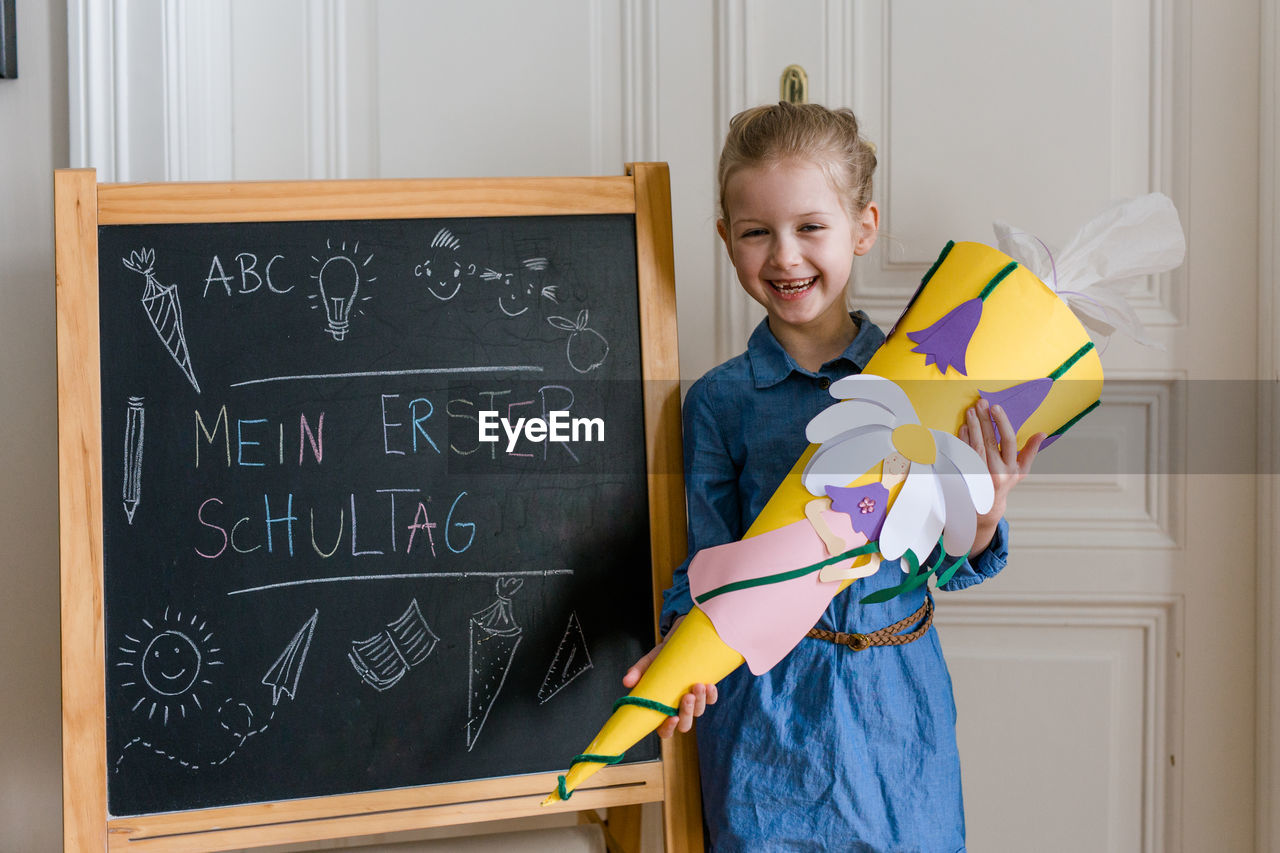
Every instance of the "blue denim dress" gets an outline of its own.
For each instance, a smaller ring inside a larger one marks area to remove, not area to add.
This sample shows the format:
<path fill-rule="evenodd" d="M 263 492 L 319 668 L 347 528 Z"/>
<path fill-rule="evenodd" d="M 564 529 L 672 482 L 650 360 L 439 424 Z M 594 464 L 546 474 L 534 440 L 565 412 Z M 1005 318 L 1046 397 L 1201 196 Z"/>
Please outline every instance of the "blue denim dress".
<path fill-rule="evenodd" d="M 713 851 L 854 851 L 864 853 L 956 853 L 965 849 L 960 770 L 955 735 L 956 712 L 949 675 L 935 628 L 911 644 L 858 651 L 807 637 L 776 667 L 757 678 L 743 665 L 719 684 L 719 699 L 697 723 L 705 823 Z M 683 407 L 685 474 L 689 513 L 689 552 L 740 539 L 807 445 L 803 427 L 833 401 L 827 389 L 831 381 L 861 370 L 885 338 L 862 312 L 855 313 L 860 330 L 846 351 L 814 373 L 799 366 L 776 341 L 765 320 L 754 330 L 745 353 L 717 367 L 692 386 Z M 904 576 L 895 560 L 834 598 L 816 627 L 867 634 L 905 618 L 923 605 L 924 586 L 882 604 L 858 604 L 870 591 L 899 584 Z M 1002 521 L 988 549 L 960 567 L 943 589 L 961 589 L 999 573 L 1007 561 L 1007 523 Z M 662 629 L 692 607 L 685 561 L 664 597 Z"/>

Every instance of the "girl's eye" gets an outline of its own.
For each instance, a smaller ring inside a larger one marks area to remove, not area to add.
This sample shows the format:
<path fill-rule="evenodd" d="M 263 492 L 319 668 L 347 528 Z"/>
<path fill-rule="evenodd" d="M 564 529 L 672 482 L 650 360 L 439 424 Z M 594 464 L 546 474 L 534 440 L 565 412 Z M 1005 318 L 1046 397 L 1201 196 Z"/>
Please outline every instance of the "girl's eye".
<path fill-rule="evenodd" d="M 800 230 L 807 232 L 823 230 L 824 226 L 817 224 L 810 223 L 802 226 Z"/>
<path fill-rule="evenodd" d="M 758 236 L 762 235 L 766 233 L 764 229 L 755 228 L 757 229 L 750 229 L 743 232 L 739 237 L 744 238 Z"/>

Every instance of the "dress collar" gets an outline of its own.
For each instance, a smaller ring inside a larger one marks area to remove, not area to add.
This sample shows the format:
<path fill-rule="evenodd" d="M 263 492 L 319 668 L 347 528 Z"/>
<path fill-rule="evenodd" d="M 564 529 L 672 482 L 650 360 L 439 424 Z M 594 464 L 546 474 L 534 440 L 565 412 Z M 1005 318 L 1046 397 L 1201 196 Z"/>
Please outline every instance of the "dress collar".
<path fill-rule="evenodd" d="M 772 333 L 766 317 L 757 325 L 748 342 L 747 353 L 751 366 L 755 387 L 761 389 L 777 384 L 794 372 L 809 376 L 818 375 L 803 368 L 788 354 Z M 848 374 L 848 366 L 852 366 L 852 372 L 860 372 L 885 339 L 883 332 L 861 311 L 853 311 L 850 315 L 858 325 L 858 333 L 843 353 L 823 365 L 821 370 Z"/>

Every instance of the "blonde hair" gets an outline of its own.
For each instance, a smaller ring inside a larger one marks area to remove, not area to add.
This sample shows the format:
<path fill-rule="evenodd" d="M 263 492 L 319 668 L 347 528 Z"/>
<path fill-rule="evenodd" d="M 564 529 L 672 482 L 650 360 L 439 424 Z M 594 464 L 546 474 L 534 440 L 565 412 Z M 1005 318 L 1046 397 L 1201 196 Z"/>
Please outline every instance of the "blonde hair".
<path fill-rule="evenodd" d="M 832 110 L 817 104 L 795 104 L 781 102 L 775 105 L 758 106 L 739 113 L 732 118 L 719 161 L 718 178 L 720 215 L 727 220 L 726 189 L 729 178 L 740 169 L 752 166 L 773 164 L 791 159 L 807 160 L 819 164 L 839 196 L 844 200 L 851 215 L 858 215 L 872 199 L 872 176 L 877 163 L 874 145 L 859 135 L 858 121 L 852 111 L 846 108 Z"/>

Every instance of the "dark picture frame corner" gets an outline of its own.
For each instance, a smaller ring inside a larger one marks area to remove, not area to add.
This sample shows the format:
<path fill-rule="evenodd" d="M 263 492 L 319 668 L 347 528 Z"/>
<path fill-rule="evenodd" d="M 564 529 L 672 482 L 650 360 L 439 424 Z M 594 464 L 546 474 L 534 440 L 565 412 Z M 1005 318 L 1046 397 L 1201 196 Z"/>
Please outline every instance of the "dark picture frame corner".
<path fill-rule="evenodd" d="M 16 10 L 17 0 L 0 0 L 0 79 L 12 79 L 18 77 L 16 38 Z"/>

